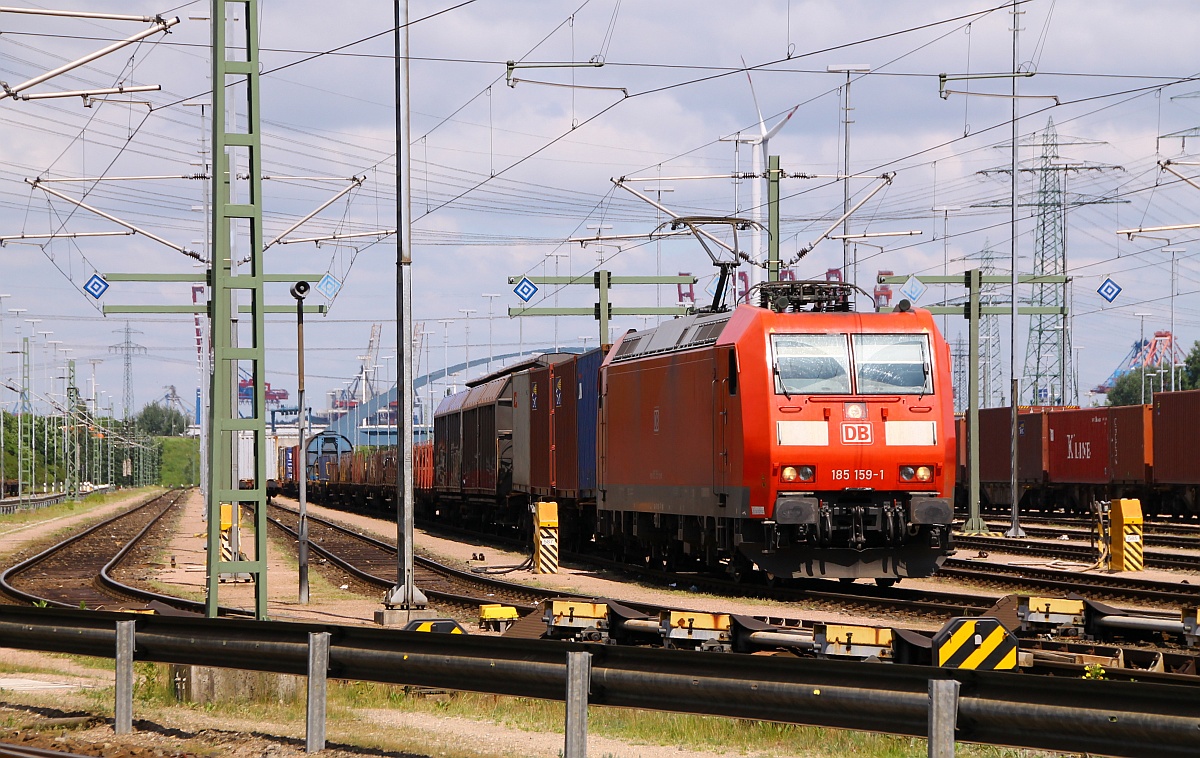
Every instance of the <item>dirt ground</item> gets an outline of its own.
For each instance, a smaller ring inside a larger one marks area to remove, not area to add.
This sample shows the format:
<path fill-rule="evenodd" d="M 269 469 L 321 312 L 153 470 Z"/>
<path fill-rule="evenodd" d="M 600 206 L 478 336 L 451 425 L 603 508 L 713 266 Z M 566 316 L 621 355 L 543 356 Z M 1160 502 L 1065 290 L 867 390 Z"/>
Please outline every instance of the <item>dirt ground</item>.
<path fill-rule="evenodd" d="M 84 747 L 99 748 L 98 755 L 137 755 L 298 756 L 304 754 L 303 720 L 269 724 L 214 716 L 196 708 L 157 708 L 151 713 L 135 713 L 136 735 L 118 740 L 107 723 L 99 721 L 80 728 L 45 728 L 46 719 L 73 713 L 106 713 L 112 703 L 97 701 L 96 694 L 112 687 L 111 673 L 96 670 L 64 657 L 0 649 L 0 726 L 0 741 L 19 742 L 35 734 L 49 747 L 85 752 Z M 468 719 L 392 709 L 365 709 L 354 712 L 354 741 L 376 734 L 409 752 L 352 747 L 331 728 L 330 757 L 374 755 L 451 756 L 559 756 L 563 745 L 561 733 L 527 731 Z M 814 620 L 888 624 L 895 619 L 866 619 L 853 613 L 763 600 L 718 598 L 688 591 L 635 584 L 597 571 L 566 565 L 557 576 L 510 572 L 505 579 L 559 589 L 565 594 L 658 603 L 701 611 L 810 618 Z M 340 572 L 313 568 L 309 605 L 298 604 L 296 562 L 290 546 L 273 540 L 268 561 L 268 605 L 271 619 L 371 625 L 383 602 L 377 589 L 363 587 Z M 191 492 L 173 538 L 152 565 L 142 567 L 144 574 L 159 590 L 203 598 L 205 555 L 203 505 L 197 491 Z M 10 529 L 0 523 L 0 560 L 51 534 L 116 512 L 144 496 Z M 484 545 L 457 542 L 417 530 L 417 551 L 456 565 L 508 566 L 521 563 L 525 556 Z M 674 746 L 632 744 L 590 736 L 589 755 L 658 758 L 683 754 L 700 756 L 753 755 L 731 745 L 729 753 L 701 753 Z M 393 522 L 311 506 L 311 511 L 377 536 L 395 539 Z M 220 604 L 246 608 L 254 607 L 254 586 L 246 583 L 227 583 L 220 586 Z M 906 579 L 902 586 L 954 592 L 951 581 Z M 1178 581 L 1181 573 L 1146 571 L 1139 574 Z M 1010 561 L 1045 565 L 1048 561 L 1008 556 Z M 251 533 L 243 526 L 243 551 L 252 546 Z M 986 560 L 999 562 L 1007 557 L 993 552 Z M 973 594 L 988 594 L 979 590 L 958 588 Z M 33 730 L 20 728 L 30 724 L 42 725 Z M 1191 580 L 1200 582 L 1200 571 Z"/>

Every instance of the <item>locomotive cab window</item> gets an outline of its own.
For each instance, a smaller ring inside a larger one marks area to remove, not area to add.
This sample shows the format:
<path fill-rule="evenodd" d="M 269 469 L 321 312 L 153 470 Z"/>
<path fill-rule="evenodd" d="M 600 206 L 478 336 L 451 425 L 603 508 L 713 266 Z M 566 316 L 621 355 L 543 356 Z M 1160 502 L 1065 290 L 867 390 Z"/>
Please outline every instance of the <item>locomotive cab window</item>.
<path fill-rule="evenodd" d="M 932 394 L 932 370 L 928 334 L 856 334 L 852 336 L 856 385 L 859 394 Z"/>
<path fill-rule="evenodd" d="M 849 348 L 845 334 L 772 334 L 771 339 L 775 393 L 789 396 L 795 394 L 847 394 L 851 392 Z"/>

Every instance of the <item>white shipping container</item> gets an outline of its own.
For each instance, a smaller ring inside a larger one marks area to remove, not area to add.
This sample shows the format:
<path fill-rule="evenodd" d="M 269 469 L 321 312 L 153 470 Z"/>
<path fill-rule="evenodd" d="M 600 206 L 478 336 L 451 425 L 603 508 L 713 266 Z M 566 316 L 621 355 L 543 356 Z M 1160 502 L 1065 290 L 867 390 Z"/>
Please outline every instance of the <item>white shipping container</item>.
<path fill-rule="evenodd" d="M 298 445 L 298 436 L 294 433 L 274 434 L 269 433 L 265 434 L 266 479 L 274 479 L 278 476 L 279 448 Z M 238 435 L 235 480 L 254 479 L 254 437 L 253 432 L 241 431 Z"/>

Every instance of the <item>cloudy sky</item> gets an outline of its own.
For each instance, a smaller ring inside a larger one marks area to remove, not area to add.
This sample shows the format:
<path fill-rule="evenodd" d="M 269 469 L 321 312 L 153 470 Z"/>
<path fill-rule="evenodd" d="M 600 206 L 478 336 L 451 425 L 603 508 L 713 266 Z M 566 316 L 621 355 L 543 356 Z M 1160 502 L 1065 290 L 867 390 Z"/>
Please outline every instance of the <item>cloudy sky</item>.
<path fill-rule="evenodd" d="M 998 272 L 1009 271 L 1010 78 L 952 79 L 940 98 L 938 75 L 1004 74 L 1012 69 L 1011 7 L 996 2 L 792 2 L 473 0 L 455 3 L 415 0 L 410 8 L 414 319 L 426 335 L 417 372 L 532 347 L 596 345 L 597 324 L 586 318 L 508 318 L 519 302 L 507 277 L 589 273 L 600 267 L 622 275 L 695 273 L 701 303 L 716 271 L 694 239 L 632 240 L 582 247 L 571 236 L 647 234 L 663 221 L 659 211 L 611 182 L 625 176 L 682 215 L 754 216 L 754 180 L 682 179 L 753 171 L 755 147 L 729 139 L 760 133 L 750 78 L 767 127 L 799 106 L 768 146 L 790 176 L 783 182 L 781 250 L 792 261 L 842 214 L 843 183 L 827 177 L 842 171 L 844 74 L 827 71 L 850 63 L 871 68 L 852 77 L 850 147 L 852 204 L 876 189 L 884 172 L 895 174 L 850 220 L 851 233 L 921 231 L 921 236 L 872 238 L 857 247 L 857 284 L 870 291 L 876 271 L 917 274 L 961 273 L 991 248 Z M 1200 139 L 1170 136 L 1200 127 L 1200 64 L 1179 33 L 1197 23 L 1200 10 L 1184 0 L 1138 5 L 1112 0 L 1031 0 L 1020 5 L 1020 112 L 1021 166 L 1035 167 L 1051 120 L 1068 195 L 1067 268 L 1073 279 L 1073 338 L 1083 391 L 1106 379 L 1140 334 L 1170 328 L 1172 252 L 1176 260 L 1175 332 L 1183 346 L 1200 339 L 1200 230 L 1184 229 L 1127 240 L 1117 229 L 1200 223 L 1200 189 L 1159 168 L 1158 161 L 1188 162 Z M 180 17 L 174 28 L 23 91 L 27 94 L 156 83 L 162 90 L 85 103 L 81 98 L 0 101 L 0 237 L 114 231 L 122 227 L 31 185 L 33 179 L 92 179 L 45 185 L 183 248 L 204 250 L 204 180 L 190 178 L 96 182 L 97 177 L 185 177 L 200 174 L 209 94 L 209 3 L 169 4 L 64 1 L 20 7 Z M 396 225 L 392 3 L 355 2 L 351 12 L 318 2 L 260 0 L 265 238 L 272 239 L 359 177 L 362 183 L 287 237 L 296 238 L 378 231 Z M 189 286 L 114 283 L 99 303 L 82 290 L 92 273 L 193 272 L 194 260 L 144 235 L 8 241 L 0 251 L 4 351 L 21 335 L 41 332 L 36 361 L 39 393 L 65 354 L 74 359 L 88 396 L 93 358 L 101 402 L 121 406 L 123 318 L 102 315 L 99 304 L 191 303 Z M 394 239 L 358 237 L 338 243 L 275 245 L 264 254 L 269 272 L 331 273 L 346 283 L 327 316 L 309 319 L 307 365 L 310 393 L 340 388 L 356 374 L 374 323 L 383 323 L 378 374 L 395 376 Z M 14 86 L 149 27 L 146 23 L 0 13 L 0 80 Z M 132 318 L 133 341 L 147 349 L 134 358 L 135 408 L 162 395 L 171 384 L 186 401 L 199 383 L 191 317 L 153 316 Z M 295 393 L 295 327 L 288 317 L 270 317 L 267 379 Z M 1035 256 L 1038 173 L 1021 171 L 1018 265 L 1030 271 Z M 819 278 L 843 264 L 843 243 L 824 239 L 792 267 L 797 278 Z M 625 286 L 612 294 L 615 305 L 675 304 L 675 287 Z M 531 305 L 589 306 L 595 295 L 591 286 L 543 287 Z M 653 318 L 627 317 L 614 322 L 614 333 L 655 323 Z M 1096 292 L 1107 277 L 1124 289 L 1111 305 Z M 285 284 L 268 289 L 270 302 L 291 303 Z M 4 355 L 0 375 L 16 376 L 16 356 Z M 947 320 L 949 339 L 963 334 L 963 319 Z M 506 61 L 519 61 L 513 86 L 506 83 Z M 753 255 L 751 235 L 741 233 L 737 245 Z M 1200 166 L 1178 165 L 1185 177 L 1200 177 Z M 917 304 L 941 300 L 934 287 Z"/>

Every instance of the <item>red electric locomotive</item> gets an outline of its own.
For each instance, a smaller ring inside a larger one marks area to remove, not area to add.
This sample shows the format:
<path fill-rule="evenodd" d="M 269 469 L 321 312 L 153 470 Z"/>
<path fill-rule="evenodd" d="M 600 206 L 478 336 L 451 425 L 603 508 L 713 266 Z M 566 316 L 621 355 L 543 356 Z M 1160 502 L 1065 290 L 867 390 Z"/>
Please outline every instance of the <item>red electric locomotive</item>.
<path fill-rule="evenodd" d="M 628 333 L 611 348 L 601 368 L 596 538 L 673 564 L 686 557 L 711 566 L 721 561 L 737 574 L 757 567 L 773 576 L 871 578 L 887 585 L 904 576 L 929 576 L 949 553 L 955 466 L 955 437 L 949 348 L 927 311 L 910 309 L 905 301 L 894 313 L 849 313 L 845 285 L 820 282 L 781 282 L 763 286 L 763 307 L 744 305 L 731 312 L 700 314 L 669 321 L 650 331 Z"/>

